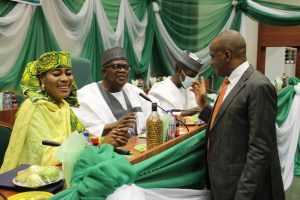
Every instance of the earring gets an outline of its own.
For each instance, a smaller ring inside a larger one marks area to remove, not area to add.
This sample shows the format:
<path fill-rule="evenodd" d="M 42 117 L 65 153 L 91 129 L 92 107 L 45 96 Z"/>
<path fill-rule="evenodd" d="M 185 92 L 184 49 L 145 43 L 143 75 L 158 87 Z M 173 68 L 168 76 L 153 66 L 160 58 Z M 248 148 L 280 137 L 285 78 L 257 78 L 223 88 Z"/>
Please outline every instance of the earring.
<path fill-rule="evenodd" d="M 43 92 L 45 90 L 45 86 L 42 82 L 41 89 Z"/>

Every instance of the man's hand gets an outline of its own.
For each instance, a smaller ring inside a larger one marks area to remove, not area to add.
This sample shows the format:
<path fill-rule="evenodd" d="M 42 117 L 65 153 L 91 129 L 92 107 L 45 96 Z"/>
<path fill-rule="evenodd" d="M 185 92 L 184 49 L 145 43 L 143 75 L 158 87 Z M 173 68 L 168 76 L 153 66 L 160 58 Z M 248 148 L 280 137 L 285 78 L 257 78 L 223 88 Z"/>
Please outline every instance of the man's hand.
<path fill-rule="evenodd" d="M 117 121 L 109 124 L 106 124 L 103 131 L 103 135 L 105 135 L 109 133 L 109 132 L 115 128 L 119 127 L 120 126 L 130 128 L 135 128 L 136 120 L 136 113 L 131 113 L 122 117 Z"/>
<path fill-rule="evenodd" d="M 126 115 L 119 119 L 116 123 L 117 126 L 124 125 L 124 126 L 129 128 L 133 128 L 135 127 L 136 119 L 136 113 L 131 113 L 127 115 Z"/>
<path fill-rule="evenodd" d="M 115 147 L 125 146 L 127 144 L 129 137 L 128 132 L 128 128 L 123 125 L 120 125 L 120 126 L 114 129 L 113 129 L 105 136 L 104 137 L 103 143 L 108 143 L 114 146 Z"/>
<path fill-rule="evenodd" d="M 204 78 L 201 76 L 200 80 L 196 82 L 193 82 L 191 91 L 193 91 L 194 92 L 196 101 L 199 106 L 203 109 L 204 109 L 204 108 L 207 104 L 208 103 L 207 100 L 206 88 L 205 85 Z"/>

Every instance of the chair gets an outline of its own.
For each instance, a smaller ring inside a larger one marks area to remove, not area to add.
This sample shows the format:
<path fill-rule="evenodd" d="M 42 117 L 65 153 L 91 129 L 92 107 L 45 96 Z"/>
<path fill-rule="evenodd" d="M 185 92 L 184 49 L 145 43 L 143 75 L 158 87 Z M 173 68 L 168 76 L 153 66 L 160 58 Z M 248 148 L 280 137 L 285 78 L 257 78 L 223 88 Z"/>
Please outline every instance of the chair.
<path fill-rule="evenodd" d="M 88 59 L 80 57 L 72 56 L 72 69 L 73 75 L 77 85 L 78 89 L 79 89 L 85 85 L 86 85 L 92 82 L 91 63 Z"/>
<path fill-rule="evenodd" d="M 9 143 L 10 137 L 11 136 L 12 126 L 6 123 L 2 122 L 0 122 L 0 166 L 2 165 L 5 153 Z"/>

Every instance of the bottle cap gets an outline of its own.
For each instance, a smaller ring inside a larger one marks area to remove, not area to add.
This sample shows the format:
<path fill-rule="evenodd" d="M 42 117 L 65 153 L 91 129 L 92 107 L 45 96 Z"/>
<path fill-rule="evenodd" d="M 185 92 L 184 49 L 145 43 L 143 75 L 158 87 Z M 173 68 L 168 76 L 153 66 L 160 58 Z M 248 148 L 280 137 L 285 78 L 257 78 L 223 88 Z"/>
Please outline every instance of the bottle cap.
<path fill-rule="evenodd" d="M 89 137 L 89 132 L 83 132 L 83 134 L 85 137 Z"/>
<path fill-rule="evenodd" d="M 92 137 L 91 140 L 92 144 L 96 146 L 98 146 L 99 142 L 99 138 L 97 137 Z"/>
<path fill-rule="evenodd" d="M 157 111 L 157 103 L 153 102 L 152 105 L 152 111 Z"/>

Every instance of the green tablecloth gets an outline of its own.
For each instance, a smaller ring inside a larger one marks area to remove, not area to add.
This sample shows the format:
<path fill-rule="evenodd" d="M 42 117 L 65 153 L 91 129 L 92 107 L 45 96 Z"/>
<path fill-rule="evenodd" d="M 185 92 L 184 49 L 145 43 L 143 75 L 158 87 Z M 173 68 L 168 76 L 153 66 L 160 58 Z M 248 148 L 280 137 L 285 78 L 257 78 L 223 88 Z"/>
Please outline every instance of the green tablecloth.
<path fill-rule="evenodd" d="M 107 144 L 101 146 L 101 148 L 89 147 L 81 154 L 74 166 L 73 176 L 71 182 L 72 187 L 50 198 L 51 200 L 88 199 L 104 199 L 122 185 L 134 183 L 139 186 L 145 188 L 186 188 L 199 189 L 204 187 L 205 181 L 205 156 L 204 152 L 205 142 L 205 131 L 202 131 L 188 139 L 161 153 L 138 164 L 132 165 L 122 156 L 114 153 L 112 146 Z"/>

